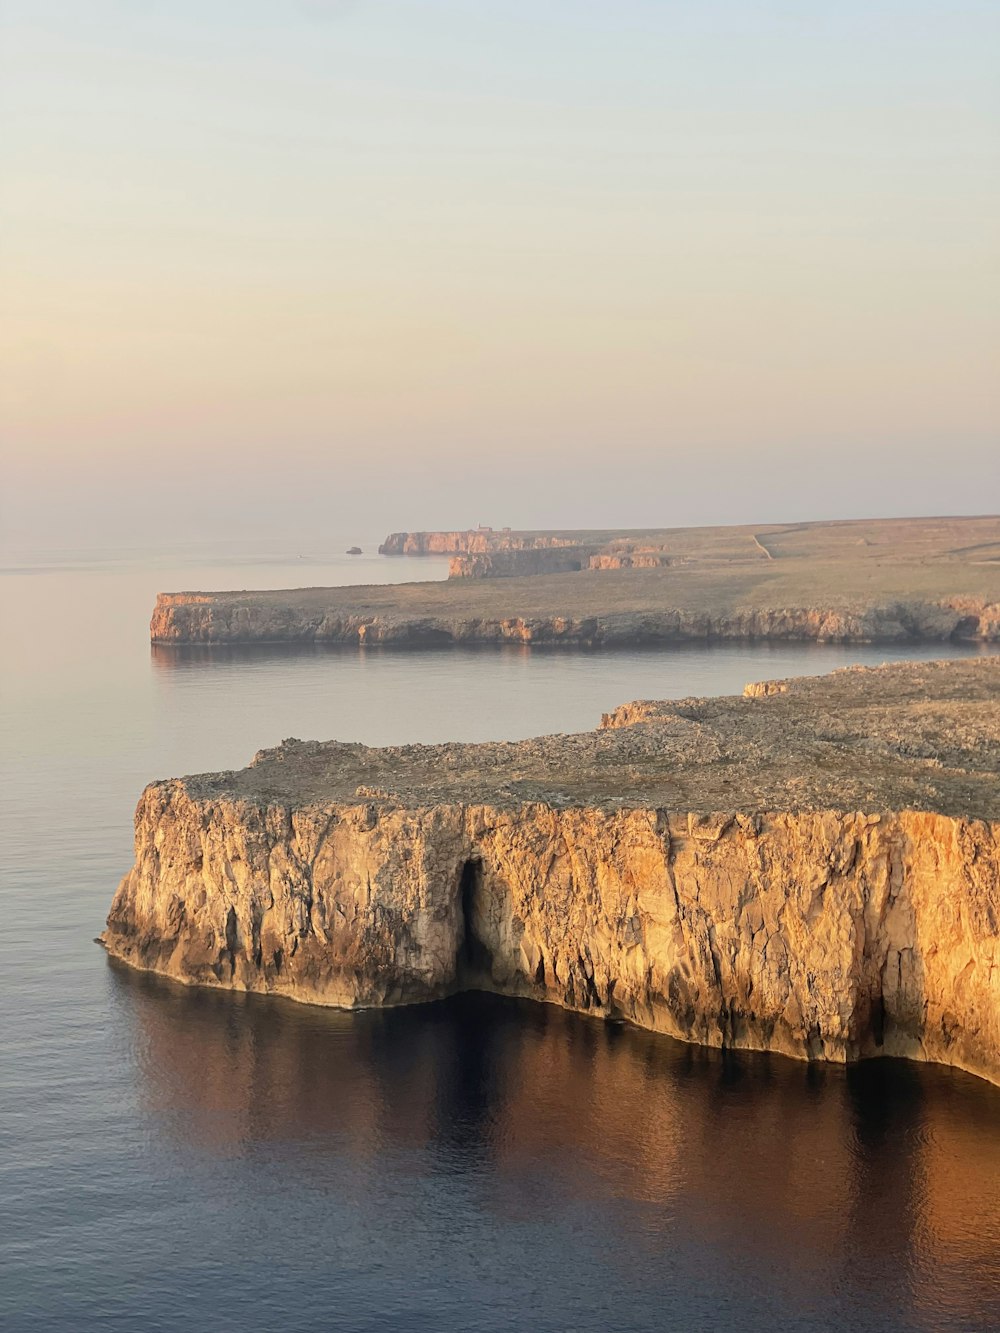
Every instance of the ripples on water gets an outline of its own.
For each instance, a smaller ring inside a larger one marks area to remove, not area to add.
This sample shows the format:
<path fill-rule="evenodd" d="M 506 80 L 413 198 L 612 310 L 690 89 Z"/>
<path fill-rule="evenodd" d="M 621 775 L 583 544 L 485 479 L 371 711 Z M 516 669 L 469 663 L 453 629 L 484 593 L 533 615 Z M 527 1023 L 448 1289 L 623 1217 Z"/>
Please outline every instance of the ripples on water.
<path fill-rule="evenodd" d="M 351 562 L 216 567 L 66 559 L 0 578 L 5 634 L 2 701 L 4 930 L 0 940 L 5 1022 L 0 1029 L 0 1325 L 5 1330 L 477 1330 L 932 1330 L 1000 1327 L 1000 1090 L 954 1071 L 885 1061 L 846 1070 L 751 1056 L 729 1058 L 541 1006 L 476 996 L 418 1009 L 348 1015 L 259 998 L 185 990 L 110 964 L 92 942 L 130 855 L 131 810 L 148 778 L 244 764 L 256 749 L 288 735 L 387 742 L 513 736 L 586 727 L 626 698 L 737 691 L 745 680 L 883 659 L 886 651 L 792 646 L 611 654 L 273 652 L 149 653 L 145 624 L 157 589 L 332 582 L 361 575 Z M 364 575 L 408 576 L 409 562 L 370 562 Z"/>

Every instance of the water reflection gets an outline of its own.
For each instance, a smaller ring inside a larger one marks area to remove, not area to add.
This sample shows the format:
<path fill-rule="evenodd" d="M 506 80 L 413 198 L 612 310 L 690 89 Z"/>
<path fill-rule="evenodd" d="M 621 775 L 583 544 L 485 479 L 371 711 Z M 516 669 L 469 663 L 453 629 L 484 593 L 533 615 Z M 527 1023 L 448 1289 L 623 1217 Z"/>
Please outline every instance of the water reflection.
<path fill-rule="evenodd" d="M 771 661 L 781 669 L 805 674 L 826 672 L 846 663 L 877 665 L 888 660 L 919 660 L 992 656 L 1000 650 L 995 644 L 975 641 L 885 644 L 763 640 L 752 643 L 688 640 L 674 644 L 640 644 L 629 647 L 574 646 L 540 643 L 511 642 L 454 645 L 447 642 L 421 644 L 418 648 L 374 643 L 333 642 L 149 644 L 150 660 L 154 671 L 167 673 L 210 667 L 323 659 L 348 661 L 386 659 L 421 664 L 443 655 L 466 662 L 528 661 L 596 662 L 611 666 L 624 658 L 655 663 L 663 659 L 680 667 L 738 659 L 742 666 L 748 659 L 766 669 Z"/>
<path fill-rule="evenodd" d="M 514 642 L 495 645 L 469 645 L 456 648 L 450 645 L 423 645 L 418 648 L 395 648 L 381 644 L 309 642 L 245 644 L 150 644 L 150 660 L 154 670 L 166 674 L 195 670 L 207 667 L 252 666 L 267 662 L 326 661 L 331 665 L 377 659 L 402 660 L 420 664 L 444 654 L 459 655 L 466 661 L 481 659 L 525 660 L 534 655 L 559 655 L 567 650 Z M 573 650 L 591 656 L 602 654 L 600 649 Z M 645 648 L 634 650 L 649 655 L 663 649 Z"/>
<path fill-rule="evenodd" d="M 778 644 L 683 645 L 670 649 L 575 652 L 519 645 L 410 651 L 330 645 L 218 645 L 153 648 L 152 660 L 157 713 L 170 720 L 165 736 L 176 754 L 174 773 L 243 765 L 257 748 L 289 736 L 360 741 L 375 745 L 452 740 L 497 740 L 594 728 L 603 713 L 630 699 L 740 693 L 747 680 L 826 672 L 853 663 L 878 664 L 887 657 L 884 645 Z M 966 645 L 892 651 L 894 656 L 968 655 Z"/>
<path fill-rule="evenodd" d="M 260 999 L 183 989 L 115 967 L 117 997 L 135 1032 L 136 1070 L 146 1111 L 178 1136 L 220 1156 L 240 1156 L 258 1144 L 284 1144 L 286 1171 L 311 1176 L 318 1160 L 372 1191 L 390 1169 L 431 1181 L 459 1178 L 496 1222 L 531 1223 L 579 1208 L 598 1231 L 603 1263 L 644 1272 L 694 1246 L 699 1267 L 719 1261 L 802 1318 L 847 1303 L 895 1328 L 986 1327 L 1000 1316 L 1000 1090 L 953 1071 L 884 1060 L 846 1071 L 761 1056 L 723 1056 L 629 1028 L 601 1024 L 548 1007 L 475 995 L 423 1008 L 349 1015 Z"/>

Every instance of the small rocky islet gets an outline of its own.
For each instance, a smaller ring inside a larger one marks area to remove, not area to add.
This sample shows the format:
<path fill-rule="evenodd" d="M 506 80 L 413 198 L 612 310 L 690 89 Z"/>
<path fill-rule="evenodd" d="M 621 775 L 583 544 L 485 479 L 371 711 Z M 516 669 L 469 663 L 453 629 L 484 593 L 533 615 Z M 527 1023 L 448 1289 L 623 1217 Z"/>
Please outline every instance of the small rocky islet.
<path fill-rule="evenodd" d="M 114 957 L 181 982 L 283 995 L 305 1002 L 348 1007 L 411 1003 L 475 988 L 534 998 L 700 1043 L 838 1062 L 889 1054 L 951 1064 L 1000 1084 L 1000 657 L 894 666 L 748 686 L 743 697 L 631 703 L 607 715 L 595 732 L 506 743 L 390 747 L 295 741 L 259 753 L 246 769 L 152 783 L 137 805 L 135 864 L 117 890 L 102 941 Z"/>

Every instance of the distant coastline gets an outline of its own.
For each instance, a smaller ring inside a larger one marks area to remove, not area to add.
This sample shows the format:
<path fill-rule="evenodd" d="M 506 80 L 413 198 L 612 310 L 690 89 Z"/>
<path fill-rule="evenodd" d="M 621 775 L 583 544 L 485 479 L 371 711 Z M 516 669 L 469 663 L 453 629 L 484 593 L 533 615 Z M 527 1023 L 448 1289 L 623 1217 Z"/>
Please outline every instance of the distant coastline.
<path fill-rule="evenodd" d="M 379 551 L 402 555 L 453 554 L 453 569 L 447 582 L 275 590 L 160 593 L 151 619 L 151 641 L 157 645 L 323 643 L 415 647 L 520 643 L 551 646 L 612 648 L 687 642 L 780 640 L 855 643 L 1000 642 L 1000 517 L 805 523 L 771 527 L 695 528 L 633 534 L 582 532 L 523 533 L 486 531 L 391 534 Z"/>

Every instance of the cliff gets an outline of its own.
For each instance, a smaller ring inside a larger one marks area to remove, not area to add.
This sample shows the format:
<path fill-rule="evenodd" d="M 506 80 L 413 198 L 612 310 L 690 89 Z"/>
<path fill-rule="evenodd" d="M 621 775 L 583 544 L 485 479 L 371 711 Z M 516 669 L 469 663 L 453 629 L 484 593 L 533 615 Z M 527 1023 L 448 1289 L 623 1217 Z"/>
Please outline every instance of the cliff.
<path fill-rule="evenodd" d="M 142 795 L 136 815 L 136 862 L 116 893 L 103 941 L 115 957 L 183 982 L 281 994 L 313 1003 L 348 1006 L 407 1003 L 477 987 L 541 999 L 710 1045 L 772 1050 L 803 1058 L 844 1061 L 885 1054 L 950 1063 L 1000 1083 L 1000 659 L 846 671 L 736 698 L 634 704 L 607 717 L 599 731 L 508 744 L 368 747 L 291 741 L 259 754 L 245 770 L 155 783 Z"/>
<path fill-rule="evenodd" d="M 674 534 L 630 534 L 614 532 L 529 532 L 478 528 L 466 530 L 391 533 L 378 548 L 380 554 L 394 556 L 451 555 L 448 578 L 502 578 L 578 571 L 589 568 L 598 569 L 653 568 L 669 563 L 664 547 Z"/>
<path fill-rule="evenodd" d="M 540 534 L 398 534 L 392 548 L 445 549 L 475 537 L 483 550 L 452 555 L 452 578 L 444 582 L 252 592 L 185 592 L 160 594 L 151 621 L 151 639 L 157 644 L 306 642 L 400 646 L 525 643 L 594 647 L 720 639 L 782 639 L 881 642 L 969 640 L 1000 641 L 1000 519 L 870 521 L 757 530 L 734 528 L 676 530 L 658 540 L 613 538 L 601 533 L 547 534 L 550 545 L 534 545 Z"/>
<path fill-rule="evenodd" d="M 579 544 L 581 534 L 572 532 L 514 532 L 509 529 L 476 528 L 464 530 L 390 533 L 378 549 L 379 554 L 393 556 L 410 556 L 484 554 L 546 549 Z"/>
<path fill-rule="evenodd" d="M 378 547 L 381 555 L 452 555 L 449 577 L 484 578 L 592 570 L 655 569 L 670 565 L 752 565 L 763 560 L 862 561 L 947 561 L 1000 564 L 1000 519 L 981 517 L 833 521 L 757 526 L 700 527 L 644 530 L 571 530 L 540 532 L 478 528 L 464 531 L 393 533 Z"/>
<path fill-rule="evenodd" d="M 504 578 L 557 573 L 575 572 L 588 567 L 593 548 L 576 545 L 568 545 L 563 547 L 514 549 L 482 553 L 453 555 L 449 563 L 448 578 Z"/>
<path fill-rule="evenodd" d="M 277 592 L 159 594 L 150 623 L 151 642 L 158 645 L 317 643 L 407 648 L 510 644 L 595 648 L 721 640 L 776 640 L 885 643 L 969 641 L 1000 642 L 1000 602 L 985 598 L 852 600 L 835 593 L 825 603 L 725 604 L 676 605 L 669 591 L 664 589 L 664 605 L 651 605 L 660 590 L 653 586 L 625 588 L 618 608 L 604 595 L 565 601 L 559 597 L 539 598 L 541 580 L 530 580 L 530 589 L 511 579 L 519 595 L 504 601 L 481 598 L 479 581 L 469 581 L 470 597 L 439 596 L 440 585 L 404 585 L 393 588 L 306 589 Z M 678 601 L 696 601 L 694 590 L 680 590 Z M 595 590 L 597 594 L 614 593 L 607 587 Z"/>
<path fill-rule="evenodd" d="M 653 547 L 612 546 L 606 549 L 591 545 L 565 544 L 546 547 L 515 547 L 482 552 L 455 554 L 450 558 L 448 578 L 505 578 L 595 570 L 652 569 L 665 567 L 674 562 L 664 549 Z"/>

